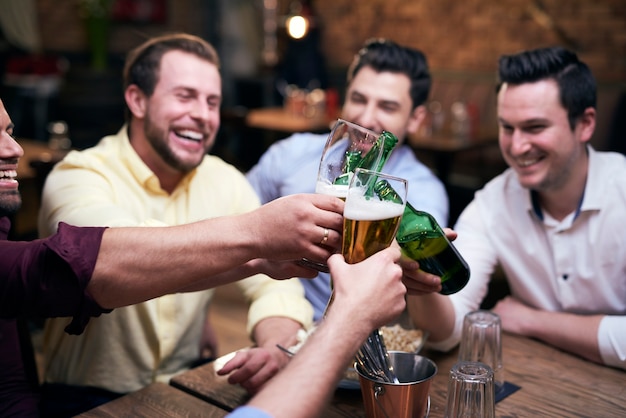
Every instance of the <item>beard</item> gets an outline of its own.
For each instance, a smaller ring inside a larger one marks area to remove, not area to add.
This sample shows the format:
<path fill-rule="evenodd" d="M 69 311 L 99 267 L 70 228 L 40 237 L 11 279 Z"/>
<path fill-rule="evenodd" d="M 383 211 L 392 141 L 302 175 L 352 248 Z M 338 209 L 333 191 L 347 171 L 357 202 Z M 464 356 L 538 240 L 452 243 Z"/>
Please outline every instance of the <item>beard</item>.
<path fill-rule="evenodd" d="M 144 123 L 144 132 L 148 141 L 155 151 L 165 163 L 176 170 L 184 173 L 188 173 L 197 167 L 202 161 L 204 154 L 197 161 L 193 162 L 184 161 L 176 155 L 168 145 L 167 140 L 167 132 L 159 128 L 156 124 L 153 123 L 149 113 L 145 116 Z"/>
<path fill-rule="evenodd" d="M 8 216 L 14 214 L 18 211 L 21 206 L 21 196 L 19 190 L 11 190 L 13 191 L 1 192 L 0 195 L 0 217 Z"/>

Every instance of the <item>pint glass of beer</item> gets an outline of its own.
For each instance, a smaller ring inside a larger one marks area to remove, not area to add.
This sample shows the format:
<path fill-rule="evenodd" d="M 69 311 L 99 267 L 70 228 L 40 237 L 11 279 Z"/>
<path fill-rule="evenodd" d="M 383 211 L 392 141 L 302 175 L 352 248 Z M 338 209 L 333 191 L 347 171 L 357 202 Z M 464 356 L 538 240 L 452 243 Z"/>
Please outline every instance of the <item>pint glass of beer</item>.
<path fill-rule="evenodd" d="M 316 186 L 316 193 L 331 195 L 345 199 L 350 180 L 356 168 L 360 166 L 366 168 L 376 167 L 381 158 L 383 149 L 382 144 L 375 146 L 380 135 L 359 125 L 344 120 L 338 119 L 329 135 L 321 157 Z"/>
<path fill-rule="evenodd" d="M 344 212 L 344 219 L 342 253 L 348 263 L 356 263 L 389 246 L 395 237 L 406 203 L 408 182 L 404 179 L 377 172 L 358 168 L 352 178 L 348 190 Z M 386 181 L 396 192 L 400 199 L 386 200 L 378 195 L 375 191 L 375 185 L 382 181 Z"/>

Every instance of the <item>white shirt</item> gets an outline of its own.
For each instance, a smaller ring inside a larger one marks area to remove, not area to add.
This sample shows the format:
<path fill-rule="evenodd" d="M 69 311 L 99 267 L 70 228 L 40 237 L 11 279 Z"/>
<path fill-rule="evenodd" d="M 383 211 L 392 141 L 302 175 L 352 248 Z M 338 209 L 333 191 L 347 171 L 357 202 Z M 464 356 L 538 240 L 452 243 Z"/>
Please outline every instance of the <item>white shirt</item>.
<path fill-rule="evenodd" d="M 469 264 L 472 275 L 468 284 L 461 292 L 451 296 L 456 314 L 456 322 L 453 336 L 437 344 L 435 348 L 448 349 L 459 342 L 463 318 L 466 313 L 478 308 L 486 293 L 491 274 L 497 264 L 501 265 L 507 278 L 513 297 L 532 307 L 549 311 L 560 311 L 584 315 L 605 314 L 598 331 L 599 350 L 605 364 L 626 369 L 626 158 L 619 153 L 597 152 L 589 147 L 589 170 L 585 192 L 578 214 L 574 213 L 559 222 L 544 214 L 543 221 L 533 209 L 529 190 L 521 186 L 514 171 L 509 169 L 488 183 L 475 197 L 461 215 L 455 227 L 458 235 L 455 245 Z"/>

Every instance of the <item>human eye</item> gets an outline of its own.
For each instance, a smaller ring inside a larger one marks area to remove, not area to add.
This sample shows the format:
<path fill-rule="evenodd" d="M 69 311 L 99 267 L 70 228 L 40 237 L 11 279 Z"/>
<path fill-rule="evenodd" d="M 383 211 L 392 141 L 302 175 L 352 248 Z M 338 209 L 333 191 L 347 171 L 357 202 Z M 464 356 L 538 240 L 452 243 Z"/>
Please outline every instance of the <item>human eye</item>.
<path fill-rule="evenodd" d="M 501 122 L 500 125 L 500 129 L 503 133 L 511 135 L 514 129 L 511 125 L 504 123 Z"/>
<path fill-rule="evenodd" d="M 366 98 L 360 95 L 354 94 L 350 96 L 350 100 L 352 103 L 356 103 L 361 104 L 366 103 Z"/>
<path fill-rule="evenodd" d="M 524 128 L 524 132 L 525 131 L 532 134 L 537 134 L 542 132 L 545 130 L 546 126 L 545 124 L 534 124 L 527 126 Z"/>
<path fill-rule="evenodd" d="M 175 91 L 175 95 L 179 100 L 184 101 L 188 101 L 194 98 L 196 96 L 195 95 L 192 90 L 186 89 L 179 89 Z"/>
<path fill-rule="evenodd" d="M 380 107 L 384 112 L 389 113 L 393 113 L 397 111 L 398 110 L 398 106 L 394 104 L 388 103 L 383 103 Z"/>
<path fill-rule="evenodd" d="M 211 98 L 207 101 L 209 108 L 214 109 L 219 109 L 221 105 L 221 100 L 218 98 Z"/>

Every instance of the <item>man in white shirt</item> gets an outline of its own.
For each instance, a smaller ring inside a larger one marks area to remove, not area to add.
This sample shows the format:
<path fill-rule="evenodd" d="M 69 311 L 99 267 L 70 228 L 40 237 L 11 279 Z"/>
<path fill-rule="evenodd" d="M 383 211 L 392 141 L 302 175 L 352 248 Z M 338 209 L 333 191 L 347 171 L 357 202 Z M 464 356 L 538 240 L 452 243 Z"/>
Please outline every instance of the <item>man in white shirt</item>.
<path fill-rule="evenodd" d="M 596 124 L 596 83 L 588 67 L 572 52 L 556 47 L 523 52 L 500 58 L 497 104 L 500 149 L 510 168 L 487 184 L 462 213 L 455 227 L 458 237 L 455 244 L 471 267 L 471 278 L 467 287 L 457 294 L 447 297 L 431 294 L 409 299 L 409 308 L 417 325 L 429 331 L 433 346 L 447 351 L 459 342 L 463 318 L 466 313 L 478 308 L 486 293 L 491 274 L 498 263 L 503 268 L 512 294 L 498 302 L 492 311 L 500 315 L 504 331 L 536 338 L 595 362 L 626 369 L 626 227 L 624 221 L 626 202 L 626 159 L 622 154 L 596 151 L 587 143 L 591 138 Z"/>

